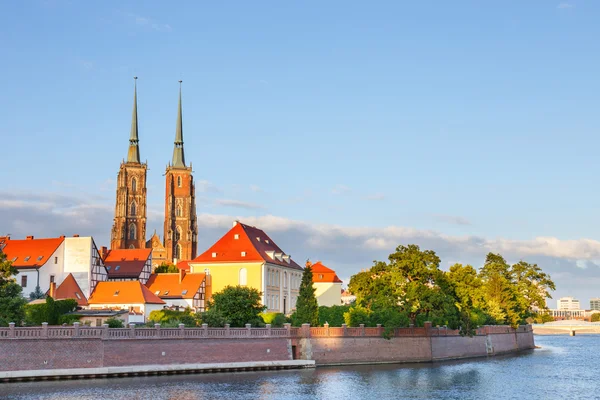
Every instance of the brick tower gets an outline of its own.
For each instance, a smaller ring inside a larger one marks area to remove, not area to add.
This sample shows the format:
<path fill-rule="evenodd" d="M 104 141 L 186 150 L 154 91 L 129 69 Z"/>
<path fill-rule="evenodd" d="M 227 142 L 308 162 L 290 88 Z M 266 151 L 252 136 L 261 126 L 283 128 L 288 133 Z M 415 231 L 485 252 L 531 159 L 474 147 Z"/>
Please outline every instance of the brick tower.
<path fill-rule="evenodd" d="M 192 173 L 192 166 L 186 166 L 184 152 L 182 121 L 181 80 L 180 85 L 176 131 L 172 161 L 166 168 L 166 187 L 165 208 L 164 241 L 168 260 L 174 263 L 180 260 L 191 260 L 196 257 L 197 247 L 197 235 L 198 231 L 197 224 L 195 198 L 195 186 Z"/>
<path fill-rule="evenodd" d="M 127 160 L 121 163 L 117 180 L 116 202 L 114 222 L 111 234 L 111 249 L 137 249 L 144 248 L 146 243 L 145 237 L 146 233 L 146 187 L 147 163 L 141 163 L 140 159 L 137 114 L 137 77 L 134 77 L 134 102 Z"/>

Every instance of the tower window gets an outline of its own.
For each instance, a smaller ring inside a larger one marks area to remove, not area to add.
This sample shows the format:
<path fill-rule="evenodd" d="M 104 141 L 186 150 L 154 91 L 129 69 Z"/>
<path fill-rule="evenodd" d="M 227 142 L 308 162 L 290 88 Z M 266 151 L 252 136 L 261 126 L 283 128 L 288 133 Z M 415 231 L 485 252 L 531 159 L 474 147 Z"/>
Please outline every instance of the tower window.
<path fill-rule="evenodd" d="M 179 226 L 176 228 L 175 237 L 175 241 L 177 241 L 181 240 L 181 229 Z"/>
<path fill-rule="evenodd" d="M 175 258 L 179 259 L 181 256 L 181 245 L 177 244 L 175 247 L 175 251 L 174 258 Z"/>
<path fill-rule="evenodd" d="M 177 217 L 181 217 L 182 215 L 182 207 L 180 206 L 178 206 L 176 210 L 176 215 Z"/>
<path fill-rule="evenodd" d="M 182 180 L 181 176 L 178 176 L 177 179 L 177 185 L 178 187 L 182 187 Z"/>
<path fill-rule="evenodd" d="M 134 201 L 131 205 L 130 210 L 130 215 L 132 216 L 136 216 L 137 206 L 136 208 L 136 204 Z"/>
<path fill-rule="evenodd" d="M 136 228 L 135 224 L 132 223 L 129 227 L 129 240 L 135 240 L 137 235 L 136 234 Z"/>
<path fill-rule="evenodd" d="M 137 188 L 137 182 L 136 178 L 133 178 L 132 181 L 131 188 L 133 192 L 136 192 Z"/>

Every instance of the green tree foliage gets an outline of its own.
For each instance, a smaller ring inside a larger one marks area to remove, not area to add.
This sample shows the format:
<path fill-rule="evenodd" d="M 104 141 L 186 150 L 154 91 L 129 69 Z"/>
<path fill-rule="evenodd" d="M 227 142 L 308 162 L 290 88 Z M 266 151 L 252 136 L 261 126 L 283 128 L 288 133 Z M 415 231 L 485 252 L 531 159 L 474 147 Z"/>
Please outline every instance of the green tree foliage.
<path fill-rule="evenodd" d="M 180 272 L 178 267 L 174 265 L 169 263 L 164 262 L 159 265 L 159 266 L 155 268 L 154 273 L 176 273 Z"/>
<path fill-rule="evenodd" d="M 312 265 L 309 260 L 307 262 L 302 277 L 299 289 L 299 295 L 296 304 L 296 310 L 292 318 L 292 322 L 295 326 L 299 326 L 305 323 L 309 323 L 312 326 L 319 326 L 319 307 L 315 295 L 315 290 L 313 283 Z"/>
<path fill-rule="evenodd" d="M 287 321 L 286 316 L 282 313 L 278 313 L 273 312 L 269 313 L 262 313 L 260 316 L 265 324 L 271 324 L 272 327 L 283 327 L 283 326 Z"/>
<path fill-rule="evenodd" d="M 593 314 L 592 314 L 591 318 L 591 322 L 599 322 L 600 320 L 600 313 L 595 313 Z"/>
<path fill-rule="evenodd" d="M 77 301 L 73 299 L 60 300 L 56 301 L 48 295 L 44 304 L 29 304 L 25 306 L 25 321 L 27 326 L 38 326 L 45 322 L 49 325 L 58 325 L 64 323 L 69 323 L 77 319 L 77 317 L 65 314 L 75 311 L 77 307 Z"/>
<path fill-rule="evenodd" d="M 208 302 L 208 311 L 202 315 L 202 320 L 211 326 L 222 326 L 219 322 L 229 323 L 231 327 L 243 327 L 249 323 L 255 326 L 259 326 L 263 324 L 259 314 L 267 308 L 261 304 L 261 292 L 254 288 L 239 285 L 237 286 L 227 286 L 220 293 L 213 294 L 212 300 Z"/>
<path fill-rule="evenodd" d="M 109 328 L 124 328 L 124 324 L 123 320 L 113 317 L 109 318 L 104 322 L 108 325 Z"/>
<path fill-rule="evenodd" d="M 324 306 L 319 306 L 319 325 L 323 326 L 326 322 L 332 327 L 341 327 L 345 322 L 344 314 L 350 310 L 350 305 L 335 305 L 330 307 Z"/>
<path fill-rule="evenodd" d="M 181 322 L 187 327 L 195 327 L 200 323 L 198 315 L 189 308 L 183 311 L 168 310 L 170 309 L 155 310 L 151 312 L 148 318 L 152 327 L 157 323 L 164 327 L 171 326 L 178 326 Z"/>
<path fill-rule="evenodd" d="M 12 262 L 8 260 L 5 254 L 0 249 L 0 326 L 8 326 L 9 322 L 14 322 L 17 326 L 21 325 L 25 317 L 25 306 L 27 302 L 22 296 L 22 287 L 16 283 L 14 276 L 18 273 L 17 269 L 12 266 Z"/>
<path fill-rule="evenodd" d="M 45 293 L 43 292 L 39 286 L 36 286 L 35 290 L 32 292 L 31 292 L 29 296 L 30 300 L 42 299 L 46 297 Z"/>

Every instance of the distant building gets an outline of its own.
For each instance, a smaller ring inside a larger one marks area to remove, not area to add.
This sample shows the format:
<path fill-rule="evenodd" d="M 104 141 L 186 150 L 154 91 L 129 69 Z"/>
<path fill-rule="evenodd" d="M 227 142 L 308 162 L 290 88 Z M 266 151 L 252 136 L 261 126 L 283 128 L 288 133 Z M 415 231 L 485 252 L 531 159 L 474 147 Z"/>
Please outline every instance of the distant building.
<path fill-rule="evenodd" d="M 137 249 L 123 249 L 107 250 L 103 247 L 103 258 L 104 264 L 108 273 L 108 280 L 113 281 L 122 281 L 139 280 L 142 284 L 146 284 L 150 276 L 152 269 L 152 249 L 145 248 Z"/>
<path fill-rule="evenodd" d="M 163 245 L 158 235 L 155 230 L 153 235 L 146 243 L 146 248 L 152 249 L 152 272 L 159 266 L 164 263 L 169 263 L 167 257 L 167 253 L 166 249 Z"/>
<path fill-rule="evenodd" d="M 341 295 L 341 300 L 342 304 L 347 305 L 349 305 L 355 302 L 357 297 L 347 290 L 342 290 Z"/>
<path fill-rule="evenodd" d="M 210 248 L 193 260 L 188 262 L 192 273 L 210 273 L 213 294 L 221 291 L 227 286 L 233 286 L 240 285 L 254 288 L 262 293 L 262 304 L 266 306 L 268 312 L 280 312 L 288 314 L 295 309 L 303 270 L 300 266 L 279 248 L 265 232 L 257 228 L 235 221 L 232 228 Z"/>
<path fill-rule="evenodd" d="M 558 310 L 565 311 L 571 310 L 572 311 L 577 310 L 581 310 L 580 304 L 579 300 L 575 299 L 572 297 L 561 297 L 558 301 Z"/>
<path fill-rule="evenodd" d="M 600 298 L 594 298 L 590 299 L 590 309 L 593 310 L 600 310 Z"/>
<path fill-rule="evenodd" d="M 150 291 L 163 300 L 169 308 L 190 308 L 197 312 L 201 312 L 205 311 L 206 301 L 210 299 L 211 293 L 210 280 L 210 276 L 203 273 L 187 273 L 183 269 L 176 273 L 168 273 L 152 274 L 146 285 Z"/>
<path fill-rule="evenodd" d="M 321 306 L 325 306 L 329 307 L 335 305 L 342 305 L 341 296 L 341 290 L 342 280 L 336 275 L 335 271 L 327 267 L 319 261 L 312 265 L 313 285 L 315 289 L 315 296 L 320 307 Z"/>

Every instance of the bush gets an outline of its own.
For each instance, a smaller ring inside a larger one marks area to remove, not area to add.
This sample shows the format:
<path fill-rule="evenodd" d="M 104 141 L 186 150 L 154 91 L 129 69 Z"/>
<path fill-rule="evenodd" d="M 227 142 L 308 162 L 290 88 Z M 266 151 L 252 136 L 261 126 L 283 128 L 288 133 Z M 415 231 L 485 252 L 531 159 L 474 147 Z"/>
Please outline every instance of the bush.
<path fill-rule="evenodd" d="M 228 322 L 225 317 L 221 312 L 214 308 L 208 310 L 202 314 L 202 321 L 210 327 L 224 327 Z"/>
<path fill-rule="evenodd" d="M 124 324 L 123 320 L 113 317 L 110 318 L 109 318 L 104 322 L 109 325 L 107 326 L 110 328 L 124 328 Z"/>
<path fill-rule="evenodd" d="M 600 320 L 600 313 L 595 313 L 593 314 L 592 314 L 591 318 L 591 322 L 599 322 Z M 546 322 L 548 321 L 545 321 L 542 323 Z"/>
<path fill-rule="evenodd" d="M 344 314 L 349 311 L 351 307 L 348 305 L 335 305 L 330 307 L 324 306 L 319 307 L 319 322 L 322 327 L 326 322 L 332 327 L 341 327 L 345 323 Z"/>
<path fill-rule="evenodd" d="M 263 313 L 260 315 L 262 319 L 262 321 L 266 324 L 271 324 L 273 328 L 274 327 L 283 327 L 283 326 L 287 321 L 287 320 L 286 316 L 282 313 L 277 313 L 271 312 L 273 313 Z"/>
<path fill-rule="evenodd" d="M 357 327 L 361 324 L 368 326 L 370 322 L 371 311 L 363 307 L 356 306 L 349 309 L 344 315 L 344 319 L 347 326 L 352 327 Z"/>
<path fill-rule="evenodd" d="M 187 309 L 184 311 L 178 311 L 166 309 L 155 310 L 150 313 L 149 318 L 149 325 L 152 326 L 157 323 L 164 327 L 177 327 L 181 322 L 187 327 L 196 327 L 200 322 L 197 314 L 193 313 L 191 309 Z"/>
<path fill-rule="evenodd" d="M 228 323 L 233 327 L 243 327 L 249 323 L 255 326 L 265 326 L 259 315 L 267 308 L 261 304 L 261 292 L 254 288 L 239 285 L 237 286 L 227 286 L 220 292 L 213 294 L 212 300 L 208 302 L 208 312 L 203 314 L 203 320 L 209 324 L 223 323 Z M 211 322 L 207 321 L 206 317 L 211 318 Z"/>
<path fill-rule="evenodd" d="M 73 299 L 60 300 L 56 301 L 51 297 L 47 296 L 45 304 L 34 304 L 25 306 L 25 320 L 27 325 L 32 326 L 40 325 L 44 322 L 46 322 L 50 325 L 58 325 L 72 320 L 72 317 L 63 315 L 64 314 L 75 311 L 77 307 L 77 301 Z"/>

